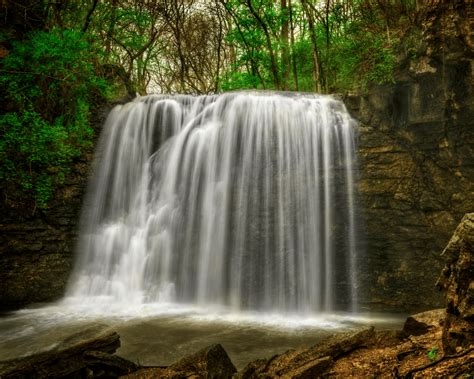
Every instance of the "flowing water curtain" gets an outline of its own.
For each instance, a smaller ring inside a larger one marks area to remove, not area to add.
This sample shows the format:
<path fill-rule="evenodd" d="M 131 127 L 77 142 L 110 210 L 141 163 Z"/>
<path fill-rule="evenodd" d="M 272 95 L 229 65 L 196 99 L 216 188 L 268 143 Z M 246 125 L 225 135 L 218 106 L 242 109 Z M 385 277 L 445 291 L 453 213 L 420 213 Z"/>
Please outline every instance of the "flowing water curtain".
<path fill-rule="evenodd" d="M 330 311 L 341 307 L 352 308 L 356 305 L 356 222 L 354 184 L 354 141 L 353 122 L 342 103 L 329 97 L 259 93 L 233 93 L 217 96 L 147 96 L 114 110 L 109 117 L 101 141 L 101 152 L 84 217 L 85 227 L 80 239 L 79 258 L 69 290 L 70 296 L 92 301 L 106 297 L 111 300 L 138 303 L 164 301 L 271 311 Z"/>

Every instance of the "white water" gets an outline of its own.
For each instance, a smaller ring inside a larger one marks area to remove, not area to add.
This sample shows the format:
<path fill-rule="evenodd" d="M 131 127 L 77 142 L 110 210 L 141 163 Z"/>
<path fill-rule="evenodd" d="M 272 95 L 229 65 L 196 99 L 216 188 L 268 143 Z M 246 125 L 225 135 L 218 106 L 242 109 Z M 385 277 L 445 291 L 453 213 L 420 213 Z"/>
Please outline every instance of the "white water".
<path fill-rule="evenodd" d="M 353 183 L 354 144 L 353 123 L 341 102 L 321 96 L 244 93 L 232 93 L 218 96 L 147 96 L 112 111 L 104 127 L 95 174 L 86 206 L 75 271 L 68 289 L 68 302 L 84 304 L 126 304 L 130 306 L 151 303 L 196 305 L 201 307 L 222 306 L 233 309 L 298 314 L 329 312 L 339 308 L 354 310 L 357 304 L 356 243 Z"/>

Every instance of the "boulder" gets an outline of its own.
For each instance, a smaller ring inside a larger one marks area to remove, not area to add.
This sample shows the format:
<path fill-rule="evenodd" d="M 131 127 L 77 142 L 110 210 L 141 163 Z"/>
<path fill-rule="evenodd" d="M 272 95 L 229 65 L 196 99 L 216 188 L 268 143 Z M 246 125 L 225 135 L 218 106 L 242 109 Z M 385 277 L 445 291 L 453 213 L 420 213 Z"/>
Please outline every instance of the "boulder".
<path fill-rule="evenodd" d="M 406 335 L 410 335 L 417 336 L 425 334 L 431 329 L 436 328 L 441 326 L 446 315 L 446 309 L 437 309 L 424 312 L 409 316 L 406 320 L 403 329 L 403 333 Z"/>
<path fill-rule="evenodd" d="M 120 345 L 119 336 L 116 332 L 102 326 L 93 326 L 67 336 L 56 344 L 54 348 L 16 359 L 9 360 L 0 362 L 0 378 L 49 377 L 53 378 L 62 377 L 106 376 L 111 377 L 122 375 L 137 369 L 133 363 L 112 355 Z"/>
<path fill-rule="evenodd" d="M 87 366 L 88 372 L 92 372 L 94 377 L 106 376 L 110 377 L 111 376 L 116 377 L 137 371 L 139 367 L 134 363 L 116 355 L 114 355 L 99 351 L 87 351 L 82 355 Z"/>
<path fill-rule="evenodd" d="M 210 378 L 230 378 L 237 371 L 221 344 L 214 344 L 197 352 L 197 353 L 184 357 L 179 361 L 168 367 L 168 371 L 173 371 L 184 376 L 189 376 L 189 374 L 193 374 L 199 377 Z"/>
<path fill-rule="evenodd" d="M 358 348 L 373 345 L 375 334 L 373 327 L 354 332 L 335 335 L 308 349 L 290 350 L 280 355 L 275 356 L 269 359 L 259 359 L 248 364 L 238 375 L 240 379 L 269 378 L 279 377 L 286 378 L 301 379 L 319 377 L 330 367 L 335 359 Z"/>
<path fill-rule="evenodd" d="M 237 371 L 223 347 L 219 344 L 214 344 L 203 349 L 191 355 L 185 357 L 168 367 L 153 367 L 143 368 L 127 376 L 128 379 L 165 378 L 169 379 L 188 378 L 222 379 L 231 378 Z"/>
<path fill-rule="evenodd" d="M 443 347 L 447 353 L 454 353 L 458 347 L 467 347 L 474 342 L 474 213 L 469 213 L 464 216 L 442 254 L 446 261 L 446 264 L 438 281 L 437 286 L 446 292 L 447 310 L 447 314 L 443 330 Z"/>

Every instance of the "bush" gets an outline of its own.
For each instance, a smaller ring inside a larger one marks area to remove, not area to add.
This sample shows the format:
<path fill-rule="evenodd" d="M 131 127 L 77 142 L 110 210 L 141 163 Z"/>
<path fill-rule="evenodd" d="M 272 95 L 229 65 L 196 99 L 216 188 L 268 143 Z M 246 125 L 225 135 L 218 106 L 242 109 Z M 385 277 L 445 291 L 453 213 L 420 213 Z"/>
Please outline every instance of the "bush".
<path fill-rule="evenodd" d="M 90 123 L 90 108 L 109 94 L 109 85 L 96 75 L 93 47 L 80 32 L 69 30 L 55 30 L 48 32 L 40 31 L 30 34 L 26 40 L 13 43 L 8 55 L 1 63 L 0 87 L 5 96 L 0 122 L 0 179 L 14 188 L 18 188 L 40 208 L 46 208 L 55 188 L 64 181 L 64 176 L 71 167 L 73 159 L 81 155 L 83 149 L 91 145 L 93 133 Z"/>
<path fill-rule="evenodd" d="M 393 73 L 396 64 L 395 53 L 391 43 L 388 42 L 383 34 L 376 35 L 360 29 L 356 26 L 352 29 L 350 28 L 345 36 L 336 44 L 331 59 L 332 67 L 332 71 L 336 73 L 336 79 L 335 88 L 339 90 L 344 89 L 351 89 L 358 88 L 365 89 L 369 83 L 378 83 L 376 84 L 390 83 L 394 81 Z"/>

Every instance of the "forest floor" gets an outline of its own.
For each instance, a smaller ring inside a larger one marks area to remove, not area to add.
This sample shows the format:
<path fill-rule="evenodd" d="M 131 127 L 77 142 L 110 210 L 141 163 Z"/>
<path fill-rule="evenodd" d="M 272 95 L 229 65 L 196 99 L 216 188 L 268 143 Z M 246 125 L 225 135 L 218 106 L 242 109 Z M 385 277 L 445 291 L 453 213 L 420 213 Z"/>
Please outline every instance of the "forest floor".
<path fill-rule="evenodd" d="M 392 333 L 377 332 L 373 347 L 359 348 L 336 360 L 330 370 L 323 376 L 345 378 L 366 378 L 370 377 L 391 378 L 470 378 L 474 377 L 474 345 L 467 348 L 458 348 L 456 354 L 446 354 L 443 350 L 442 338 L 443 334 L 442 325 L 445 313 L 443 309 L 423 313 L 413 317 L 419 321 L 423 320 L 428 326 L 423 334 L 415 335 L 419 333 L 410 334 L 402 331 L 398 336 Z"/>

